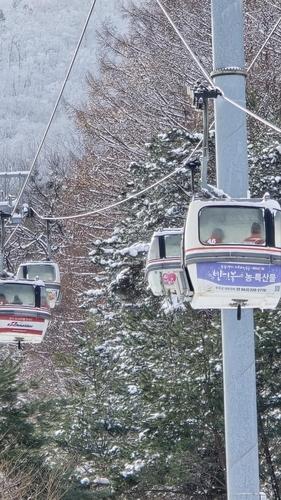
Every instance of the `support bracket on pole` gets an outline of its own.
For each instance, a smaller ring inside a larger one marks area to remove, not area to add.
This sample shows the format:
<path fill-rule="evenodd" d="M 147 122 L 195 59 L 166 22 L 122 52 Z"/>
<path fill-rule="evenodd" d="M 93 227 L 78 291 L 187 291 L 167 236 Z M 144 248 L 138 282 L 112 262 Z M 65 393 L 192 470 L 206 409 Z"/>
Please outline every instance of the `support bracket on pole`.
<path fill-rule="evenodd" d="M 199 159 L 193 159 L 195 160 L 191 160 L 185 165 L 190 169 L 191 175 L 191 183 L 192 193 L 196 192 L 195 191 L 195 185 L 194 181 L 196 169 L 200 167 L 201 163 Z"/>
<path fill-rule="evenodd" d="M 47 219 L 46 222 L 46 230 L 47 248 L 47 260 L 51 260 L 51 227 L 51 223 L 50 219 Z"/>
<path fill-rule="evenodd" d="M 195 86 L 191 89 L 193 101 L 193 106 L 198 110 L 204 110 L 204 106 L 208 106 L 208 100 L 211 99 L 216 99 L 219 95 L 223 95 L 219 89 L 205 86 L 199 82 L 197 82 Z"/>
<path fill-rule="evenodd" d="M 208 145 L 209 133 L 208 110 L 208 103 L 209 99 L 216 99 L 219 95 L 223 95 L 219 89 L 205 86 L 198 81 L 195 86 L 188 92 L 192 99 L 192 104 L 195 109 L 199 111 L 203 111 L 203 135 L 202 156 L 201 179 L 201 185 L 202 189 L 207 189 L 207 172 L 209 157 L 209 150 Z"/>

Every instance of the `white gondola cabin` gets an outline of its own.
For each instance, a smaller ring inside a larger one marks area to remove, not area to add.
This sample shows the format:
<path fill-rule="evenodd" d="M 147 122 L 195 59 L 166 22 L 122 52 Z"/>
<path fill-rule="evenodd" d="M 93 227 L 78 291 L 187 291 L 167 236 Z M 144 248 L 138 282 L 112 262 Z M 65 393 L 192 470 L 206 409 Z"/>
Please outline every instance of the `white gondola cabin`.
<path fill-rule="evenodd" d="M 45 285 L 42 281 L 12 280 L 0 280 L 0 343 L 26 342 L 31 343 L 41 343 L 45 335 L 50 318 L 50 312 L 47 301 Z"/>
<path fill-rule="evenodd" d="M 218 309 L 247 308 L 274 309 L 277 305 L 280 298 L 281 282 L 281 215 L 279 203 L 265 197 L 261 199 L 218 199 L 212 200 L 194 199 L 190 204 L 186 221 L 184 243 L 184 262 L 194 294 L 190 305 L 195 309 L 203 309 L 214 308 Z"/>
<path fill-rule="evenodd" d="M 29 279 L 33 280 L 38 279 L 44 281 L 46 288 L 47 298 L 49 305 L 51 309 L 60 303 L 61 297 L 61 293 L 60 274 L 58 265 L 54 262 L 50 261 L 43 262 L 45 261 L 29 261 L 31 262 L 22 263 L 19 267 L 16 275 L 16 279 Z"/>
<path fill-rule="evenodd" d="M 189 296 L 189 287 L 182 261 L 182 244 L 183 228 L 175 228 L 171 229 L 166 229 L 162 231 L 155 232 L 152 237 L 146 265 L 146 275 L 151 289 L 154 295 L 159 296 L 173 294 L 177 294 L 178 297 Z"/>

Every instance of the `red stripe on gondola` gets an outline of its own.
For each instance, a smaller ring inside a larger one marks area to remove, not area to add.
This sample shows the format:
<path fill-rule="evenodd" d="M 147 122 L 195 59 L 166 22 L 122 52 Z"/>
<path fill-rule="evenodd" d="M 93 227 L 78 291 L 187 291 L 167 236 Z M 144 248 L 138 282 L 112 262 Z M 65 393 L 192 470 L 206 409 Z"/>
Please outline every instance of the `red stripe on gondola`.
<path fill-rule="evenodd" d="M 277 249 L 266 247 L 261 247 L 257 245 L 245 246 L 246 245 L 240 246 L 236 245 L 234 246 L 223 245 L 219 246 L 213 245 L 209 245 L 211 246 L 203 246 L 185 250 L 185 254 L 186 253 L 199 250 L 203 252 L 210 250 L 214 251 L 215 250 L 219 250 L 223 251 L 225 249 L 232 249 L 241 251 L 242 250 L 250 250 L 255 253 L 258 252 L 265 252 L 269 254 L 273 252 L 280 253 L 281 255 L 281 249 Z"/>
<path fill-rule="evenodd" d="M 24 316 L 16 315 L 2 315 L 0 310 L 0 322 L 1 320 L 16 321 L 22 321 L 38 323 L 42 323 L 46 320 L 44 318 L 40 318 Z"/>
<path fill-rule="evenodd" d="M 0 334 L 9 334 L 14 333 L 27 334 L 42 335 L 43 332 L 40 330 L 36 330 L 20 328 L 7 327 L 5 328 L 0 328 Z"/>
<path fill-rule="evenodd" d="M 40 312 L 44 312 L 50 314 L 50 308 L 48 307 L 44 307 L 36 308 L 33 306 L 28 306 L 12 304 L 0 304 L 0 312 L 1 310 L 2 309 L 9 310 L 17 310 L 15 311 L 27 310 L 32 311 L 37 313 Z"/>
<path fill-rule="evenodd" d="M 173 257 L 165 258 L 159 259 L 161 258 L 155 259 L 150 259 L 147 261 L 148 263 L 155 262 L 169 263 L 171 261 L 173 264 L 175 261 L 179 261 L 179 263 L 181 259 L 180 255 L 179 257 Z"/>

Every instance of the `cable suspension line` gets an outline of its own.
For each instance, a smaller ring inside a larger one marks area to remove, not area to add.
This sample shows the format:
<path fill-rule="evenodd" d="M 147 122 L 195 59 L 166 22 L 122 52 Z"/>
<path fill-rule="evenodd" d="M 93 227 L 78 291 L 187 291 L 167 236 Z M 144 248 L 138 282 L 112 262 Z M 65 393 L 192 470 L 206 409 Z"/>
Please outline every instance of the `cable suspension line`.
<path fill-rule="evenodd" d="M 29 172 L 24 182 L 14 206 L 13 210 L 12 215 L 14 214 L 20 201 L 22 195 L 29 180 L 31 174 L 34 168 L 41 151 L 50 128 L 62 96 L 67 83 L 71 72 L 73 67 L 82 42 L 93 11 L 96 4 L 97 0 L 93 0 L 93 2 L 90 9 L 76 47 L 71 61 L 64 80 L 60 91 L 55 104 L 41 141 L 31 165 Z"/>
<path fill-rule="evenodd" d="M 28 182 L 31 174 L 35 166 L 44 144 L 46 138 L 52 123 L 59 104 L 62 96 L 70 75 L 83 40 L 84 36 L 93 12 L 96 4 L 97 0 L 93 0 L 93 2 L 89 11 L 84 25 L 76 47 L 71 61 L 64 80 L 53 110 L 39 146 L 31 165 L 30 169 L 24 182 L 13 208 L 12 215 L 15 213 L 21 198 Z M 8 238 L 5 243 L 5 247 L 9 242 L 16 232 L 19 226 L 16 226 L 15 228 Z"/>
<path fill-rule="evenodd" d="M 83 218 L 91 216 L 121 205 L 129 201 L 138 197 L 161 184 L 168 179 L 175 175 L 183 166 L 177 168 L 172 172 L 165 176 L 146 188 L 138 192 L 131 195 L 124 199 L 101 208 L 86 212 L 67 216 L 60 216 L 56 217 L 44 216 L 39 213 L 34 209 L 34 213 L 42 220 L 67 220 Z M 202 65 L 198 58 L 188 44 L 172 20 L 170 16 L 162 4 L 160 0 L 156 0 L 156 1 L 177 34 L 211 86 L 212 88 L 216 88 L 210 76 Z M 260 122 L 281 134 L 281 129 L 273 124 L 262 118 L 246 108 L 242 106 L 225 95 L 221 89 L 217 89 L 223 94 L 220 96 L 231 104 Z M 247 70 L 248 73 L 277 28 L 281 21 L 281 17 L 274 26 L 267 38 L 252 61 Z M 96 1 L 94 0 L 76 50 L 76 56 L 79 49 L 84 34 Z M 190 155 L 185 161 L 189 161 L 202 144 L 202 138 Z M 12 238 L 17 228 L 15 228 L 14 232 L 11 234 L 6 243 Z M 20 198 L 24 188 L 23 189 L 19 196 L 18 201 Z M 213 126 L 214 122 L 210 125 L 210 129 Z M 40 152 L 38 154 L 34 162 L 35 163 Z"/>
<path fill-rule="evenodd" d="M 262 123 L 269 128 L 270 128 L 281 134 L 281 128 L 280 128 L 251 111 L 249 109 L 244 107 L 235 101 L 228 97 L 222 92 L 222 95 L 218 97 L 220 97 L 227 101 L 234 106 L 244 112 L 258 121 Z"/>
<path fill-rule="evenodd" d="M 168 179 L 172 177 L 182 169 L 182 165 L 177 168 L 169 174 L 160 179 L 149 186 L 136 193 L 134 193 L 123 199 L 117 202 L 111 204 L 104 207 L 87 212 L 66 216 L 60 216 L 56 217 L 44 216 L 40 214 L 33 208 L 34 213 L 42 220 L 47 220 L 51 221 L 56 220 L 67 220 L 74 219 L 83 218 L 94 215 L 113 208 L 124 204 L 129 201 L 138 197 L 154 188 L 158 186 Z M 202 144 L 202 139 L 201 139 L 188 157 L 188 158 L 184 160 L 185 163 L 189 161 Z"/>
<path fill-rule="evenodd" d="M 160 0 L 156 0 L 156 1 L 166 17 L 186 48 L 198 66 L 208 82 L 209 82 L 212 87 L 214 87 L 214 84 L 210 76 L 201 63 L 199 59 L 193 51 L 180 32 L 171 18 L 169 14 L 163 5 Z"/>
<path fill-rule="evenodd" d="M 263 50 L 269 41 L 279 25 L 281 21 L 281 15 L 280 17 L 273 27 L 268 36 L 260 48 L 250 64 L 247 69 L 247 72 L 249 72 Z"/>
<path fill-rule="evenodd" d="M 275 125 L 269 122 L 253 112 L 242 106 L 238 103 L 227 96 L 225 94 L 221 88 L 215 86 L 210 76 L 202 65 L 197 57 L 194 53 L 191 48 L 182 35 L 163 6 L 160 0 L 155 0 L 161 8 L 168 20 L 188 51 L 192 56 L 194 60 L 198 66 L 201 70 L 203 74 L 210 84 L 212 88 L 217 88 L 221 92 L 221 96 L 219 96 L 227 101 L 231 104 L 263 124 L 281 134 L 281 129 Z"/>

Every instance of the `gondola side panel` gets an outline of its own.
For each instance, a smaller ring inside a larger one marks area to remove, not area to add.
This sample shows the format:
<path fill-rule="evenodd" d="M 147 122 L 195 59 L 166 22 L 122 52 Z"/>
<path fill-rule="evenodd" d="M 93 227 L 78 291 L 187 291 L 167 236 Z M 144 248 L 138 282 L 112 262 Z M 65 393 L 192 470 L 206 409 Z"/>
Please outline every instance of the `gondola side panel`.
<path fill-rule="evenodd" d="M 236 308 L 239 304 L 244 308 L 275 309 L 280 299 L 281 281 L 281 265 L 235 262 L 214 262 L 200 262 L 192 265 L 190 270 L 192 278 L 196 281 L 196 292 L 191 305 L 194 309 L 209 308 L 221 309 Z"/>
<path fill-rule="evenodd" d="M 11 343 L 21 341 L 21 342 L 36 343 L 41 343 L 43 339 L 47 329 L 50 317 L 50 312 L 41 310 L 39 312 L 35 309 L 22 309 L 22 310 L 0 306 L 0 343 Z"/>

